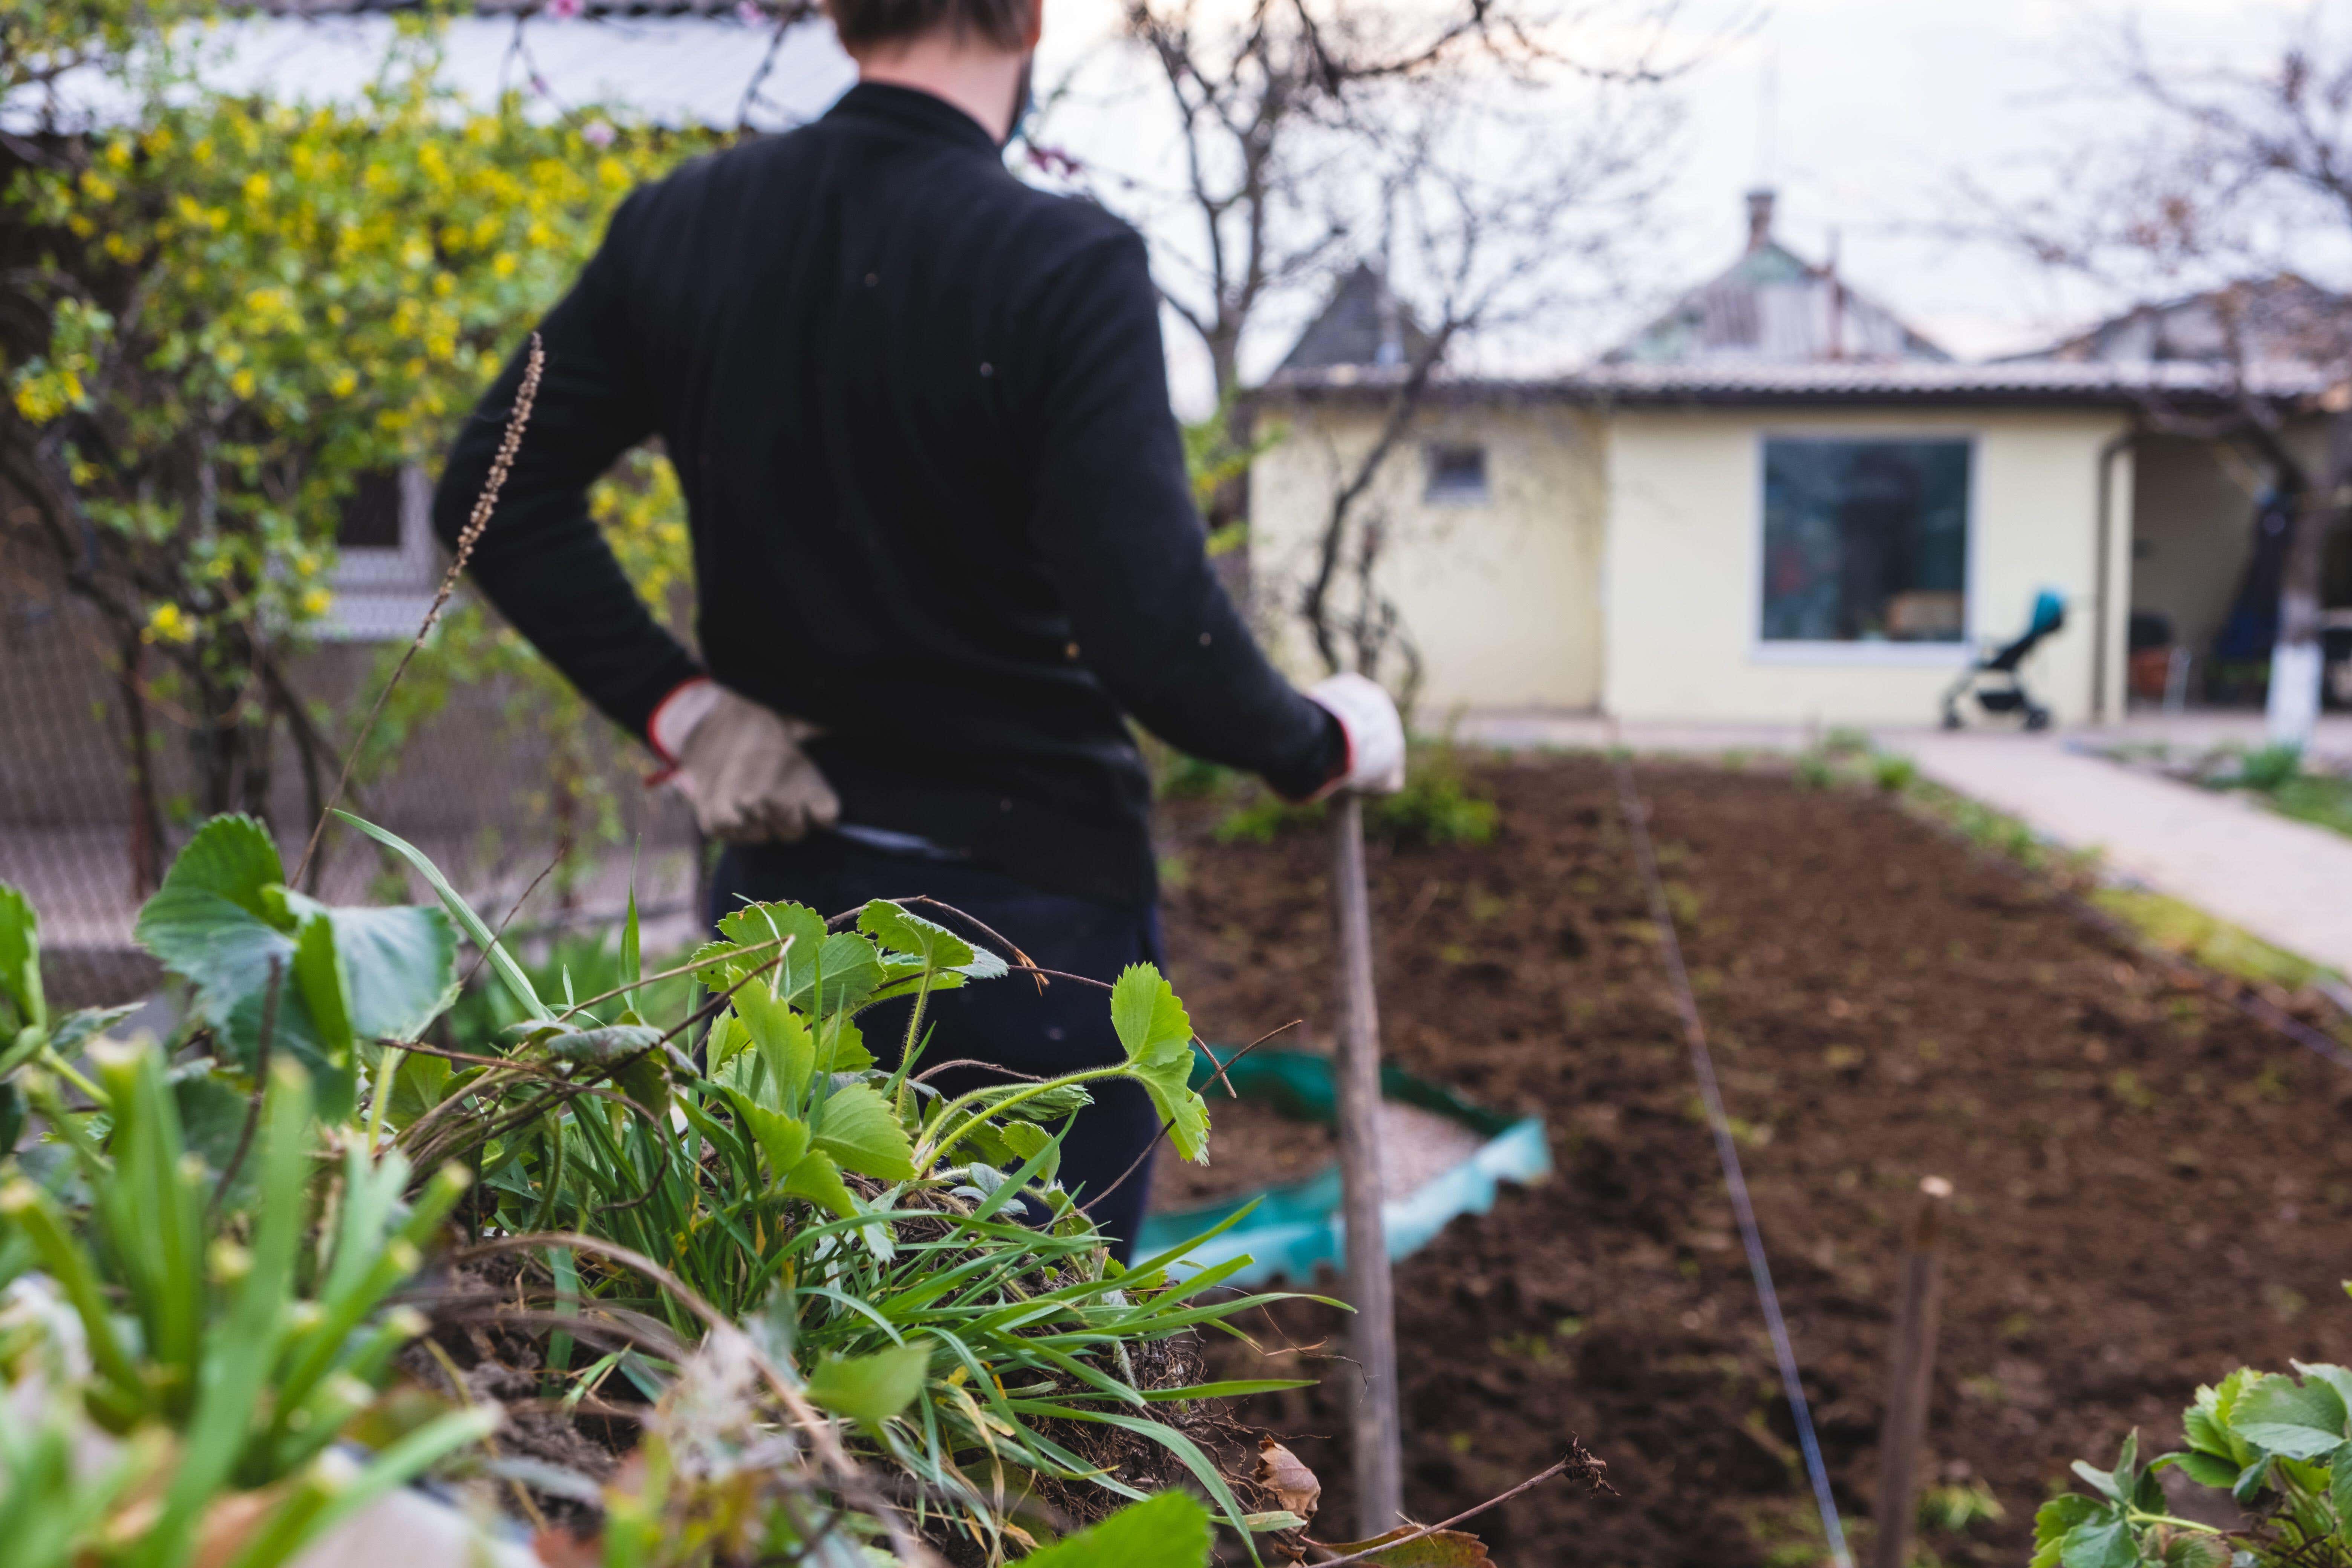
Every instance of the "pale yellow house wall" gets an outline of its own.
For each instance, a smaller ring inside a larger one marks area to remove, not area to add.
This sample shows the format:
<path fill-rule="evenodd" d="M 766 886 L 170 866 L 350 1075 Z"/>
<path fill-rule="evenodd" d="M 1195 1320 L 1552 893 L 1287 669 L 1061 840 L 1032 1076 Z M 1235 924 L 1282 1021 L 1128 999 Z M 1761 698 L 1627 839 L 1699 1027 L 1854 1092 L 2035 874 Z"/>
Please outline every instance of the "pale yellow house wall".
<path fill-rule="evenodd" d="M 2252 511 L 2267 474 L 2212 443 L 2184 437 L 2146 438 L 2134 455 L 2138 481 L 2133 524 L 2135 549 L 2132 607 L 2162 613 L 2170 620 L 2177 643 L 2203 659 L 2229 611 L 2252 545 Z"/>
<path fill-rule="evenodd" d="M 1461 708 L 1592 708 L 1601 690 L 1602 434 L 1594 416 L 1554 403 L 1430 407 L 1389 459 L 1353 516 L 1381 520 L 1385 542 L 1373 575 L 1419 648 L 1426 671 L 1418 718 L 1432 728 Z M 1274 416 L 1286 433 L 1253 468 L 1251 572 L 1257 618 L 1285 667 L 1304 677 L 1320 669 L 1296 608 L 1312 574 L 1331 495 L 1370 447 L 1381 418 L 1377 408 L 1312 403 L 1279 410 Z M 1429 446 L 1459 442 L 1486 448 L 1488 498 L 1484 503 L 1433 503 L 1424 498 Z M 1334 588 L 1343 607 L 1356 603 L 1351 569 Z"/>
<path fill-rule="evenodd" d="M 2037 588 L 2053 586 L 2068 598 L 2068 625 L 2028 662 L 2027 683 L 2062 722 L 2084 720 L 2091 708 L 2099 466 L 2102 447 L 2126 426 L 2121 415 L 2048 410 L 1787 411 L 1751 409 L 1617 412 L 1609 423 L 1604 708 L 1625 719 L 1842 723 L 1927 723 L 1936 720 L 1938 695 L 1962 666 L 1966 651 L 1957 645 L 1769 645 L 1759 640 L 1762 440 L 1770 434 L 1969 436 L 1974 442 L 1967 615 L 1971 643 L 2021 631 Z M 2113 461 L 2108 535 L 2107 712 L 2120 711 L 2125 613 L 2129 580 L 2130 464 Z"/>
<path fill-rule="evenodd" d="M 2135 444 L 2133 463 L 2138 476 L 2131 523 L 2135 541 L 2131 602 L 2134 608 L 2162 612 L 2171 621 L 2177 643 L 2204 660 L 2235 599 L 2253 546 L 2252 522 L 2259 498 L 2273 478 L 2269 468 L 2227 444 L 2187 437 L 2149 434 Z M 2313 419 L 2289 426 L 2287 440 L 2311 473 L 2323 476 L 2326 472 L 2326 422 Z"/>
<path fill-rule="evenodd" d="M 1419 721 L 1431 728 L 1462 709 L 1600 709 L 1631 720 L 1928 724 L 1965 656 L 1959 646 L 1768 647 L 1758 640 L 1762 440 L 1769 435 L 1964 435 L 1975 442 L 1968 612 L 1972 643 L 2021 631 L 2038 587 L 2053 585 L 2068 598 L 2069 623 L 2027 666 L 2029 686 L 2066 723 L 2090 711 L 2099 466 L 2123 415 L 2064 410 L 1801 411 L 1763 408 L 1601 411 L 1556 403 L 1494 403 L 1431 408 L 1388 463 L 1356 515 L 1382 519 L 1388 538 L 1375 577 L 1419 647 L 1427 669 Z M 1303 678 L 1320 671 L 1296 611 L 1334 489 L 1374 439 L 1377 408 L 1309 403 L 1276 413 L 1287 434 L 1252 469 L 1252 580 L 1259 626 L 1286 667 Z M 2126 608 L 2132 602 L 2133 461 L 2110 453 L 2105 711 L 2122 711 Z M 1433 504 L 1423 498 L 1428 446 L 1453 441 L 1486 447 L 1490 500 L 1484 505 Z M 1352 581 L 1335 590 L 1352 605 Z"/>

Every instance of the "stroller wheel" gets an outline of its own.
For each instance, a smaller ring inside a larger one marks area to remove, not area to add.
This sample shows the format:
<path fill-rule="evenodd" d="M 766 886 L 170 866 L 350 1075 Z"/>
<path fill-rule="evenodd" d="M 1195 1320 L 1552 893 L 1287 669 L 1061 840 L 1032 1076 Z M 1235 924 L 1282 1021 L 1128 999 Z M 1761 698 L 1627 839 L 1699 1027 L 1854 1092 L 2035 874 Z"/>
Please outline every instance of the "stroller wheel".
<path fill-rule="evenodd" d="M 2024 729 L 2030 731 L 2044 731 L 2049 727 L 2052 716 L 2050 710 L 2045 708 L 2036 706 L 2027 709 L 2024 719 Z"/>
<path fill-rule="evenodd" d="M 1946 731 L 1958 731 L 1963 728 L 1963 720 L 1956 710 L 1948 706 L 1943 712 L 1941 720 L 1941 728 Z"/>

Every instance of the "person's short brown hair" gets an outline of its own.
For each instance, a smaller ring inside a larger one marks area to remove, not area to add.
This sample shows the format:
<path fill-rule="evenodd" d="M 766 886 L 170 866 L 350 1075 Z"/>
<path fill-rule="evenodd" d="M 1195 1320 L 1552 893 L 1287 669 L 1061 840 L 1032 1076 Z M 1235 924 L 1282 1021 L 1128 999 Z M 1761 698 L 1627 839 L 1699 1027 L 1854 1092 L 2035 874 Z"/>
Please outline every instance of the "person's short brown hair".
<path fill-rule="evenodd" d="M 1010 51 L 1025 47 L 1026 33 L 1038 0 L 825 0 L 825 8 L 835 23 L 845 48 L 856 49 L 889 42 L 911 39 L 941 27 L 950 28 L 959 38 L 975 37 Z"/>

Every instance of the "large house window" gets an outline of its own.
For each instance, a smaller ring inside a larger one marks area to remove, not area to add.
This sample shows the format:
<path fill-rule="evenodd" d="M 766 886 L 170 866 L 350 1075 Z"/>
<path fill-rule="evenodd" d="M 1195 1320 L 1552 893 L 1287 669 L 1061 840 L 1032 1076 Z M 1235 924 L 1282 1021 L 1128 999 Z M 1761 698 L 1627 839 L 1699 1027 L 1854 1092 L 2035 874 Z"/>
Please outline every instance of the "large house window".
<path fill-rule="evenodd" d="M 1958 643 L 1965 637 L 1971 443 L 1964 439 L 1861 439 L 1770 437 L 1764 443 L 1764 514 L 1760 626 L 1763 641 Z"/>

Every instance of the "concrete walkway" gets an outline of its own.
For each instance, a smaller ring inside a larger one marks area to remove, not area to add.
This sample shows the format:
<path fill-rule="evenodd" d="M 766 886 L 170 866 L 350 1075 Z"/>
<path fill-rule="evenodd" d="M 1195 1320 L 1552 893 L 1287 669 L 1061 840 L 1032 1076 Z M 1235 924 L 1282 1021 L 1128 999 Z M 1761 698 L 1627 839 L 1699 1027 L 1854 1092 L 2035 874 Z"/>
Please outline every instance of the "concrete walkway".
<path fill-rule="evenodd" d="M 1963 732 L 1889 736 L 1883 744 L 1913 756 L 1924 775 L 2029 824 L 2036 831 L 2070 847 L 2101 849 L 2109 870 L 2198 907 L 2275 945 L 2344 973 L 2352 974 L 2352 837 L 2281 816 L 2251 801 L 2138 772 L 2068 747 L 2060 738 Z"/>
<path fill-rule="evenodd" d="M 2027 823 L 2038 833 L 2071 848 L 2099 849 L 2112 872 L 2196 906 L 2290 952 L 2352 975 L 2352 837 L 2276 816 L 2252 802 L 2121 767 L 2090 752 L 2117 743 L 2165 743 L 2188 755 L 2225 741 L 2258 745 L 2262 722 L 2256 714 L 2140 715 L 2105 730 L 2030 735 L 2012 731 L 1882 729 L 1873 736 L 1883 748 L 1912 756 L 1925 776 Z M 1799 726 L 1621 725 L 1589 714 L 1490 713 L 1467 716 L 1456 732 L 1466 742 L 1510 747 L 1601 747 L 1622 743 L 1638 752 L 1716 752 L 1735 750 L 1800 750 L 1820 738 Z M 2352 757 L 2352 719 L 2330 715 L 2311 750 L 2317 757 Z"/>

